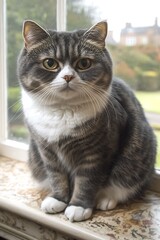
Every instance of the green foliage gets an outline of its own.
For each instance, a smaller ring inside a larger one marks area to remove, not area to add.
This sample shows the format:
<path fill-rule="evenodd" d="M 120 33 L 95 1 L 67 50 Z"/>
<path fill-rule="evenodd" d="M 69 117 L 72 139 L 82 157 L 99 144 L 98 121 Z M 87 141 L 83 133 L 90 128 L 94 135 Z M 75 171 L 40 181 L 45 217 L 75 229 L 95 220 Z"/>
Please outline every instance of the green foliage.
<path fill-rule="evenodd" d="M 8 107 L 9 111 L 15 114 L 16 113 L 20 111 L 21 109 L 20 94 L 20 89 L 19 87 L 13 88 L 15 87 L 12 87 L 8 89 Z"/>
<path fill-rule="evenodd" d="M 56 28 L 56 0 L 52 0 L 44 1 L 34 0 L 30 1 L 24 0 L 18 1 L 20 0 L 8 0 L 7 3 L 7 26 L 8 58 L 8 73 L 9 85 L 12 86 L 16 86 L 17 84 L 16 67 L 17 61 L 17 57 L 21 48 L 23 44 L 22 33 L 21 34 L 22 24 L 25 19 L 31 19 L 35 21 L 36 21 L 43 26 L 45 26 L 45 25 L 49 28 Z M 51 6 L 53 7 L 48 7 Z"/>
<path fill-rule="evenodd" d="M 85 8 L 83 4 L 82 5 L 82 0 L 67 0 L 67 30 L 72 31 L 70 30 L 81 29 L 79 28 L 85 29 L 89 27 L 93 24 L 94 16 L 96 12 L 96 9 L 90 6 L 90 7 L 85 6 Z"/>
<path fill-rule="evenodd" d="M 114 69 L 115 75 L 116 75 L 121 78 L 122 78 L 131 85 L 134 89 L 144 91 L 155 91 L 160 90 L 160 67 L 159 69 L 160 61 L 160 48 L 159 48 L 152 46 L 141 46 L 127 47 L 119 45 L 115 46 L 109 46 L 110 51 L 112 56 L 114 60 Z"/>
<path fill-rule="evenodd" d="M 20 141 L 24 140 L 23 141 L 23 142 L 27 142 L 28 138 L 28 132 L 27 128 L 23 125 L 18 125 L 14 124 L 16 125 L 12 125 L 9 132 L 9 137 L 12 139 Z"/>

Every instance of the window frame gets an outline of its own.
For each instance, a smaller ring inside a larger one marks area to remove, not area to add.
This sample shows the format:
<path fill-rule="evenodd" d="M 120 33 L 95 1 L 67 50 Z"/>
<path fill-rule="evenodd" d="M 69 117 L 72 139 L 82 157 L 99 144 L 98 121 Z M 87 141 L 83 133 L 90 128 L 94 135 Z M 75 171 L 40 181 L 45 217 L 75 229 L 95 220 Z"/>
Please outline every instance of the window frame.
<path fill-rule="evenodd" d="M 0 50 L 1 48 L 0 57 L 0 112 L 3 113 L 0 117 L 0 155 L 3 156 L 18 160 L 22 160 L 26 161 L 28 157 L 28 145 L 20 142 L 7 139 L 7 110 L 6 112 L 7 106 L 7 57 L 6 30 L 6 0 L 0 0 Z M 66 0 L 57 0 L 57 30 L 60 31 L 65 31 L 66 29 L 67 14 L 66 7 Z M 159 182 L 160 184 L 160 171 L 156 169 L 155 179 L 154 177 L 155 183 Z M 155 189 L 159 189 L 159 186 L 157 184 L 153 184 Z"/>

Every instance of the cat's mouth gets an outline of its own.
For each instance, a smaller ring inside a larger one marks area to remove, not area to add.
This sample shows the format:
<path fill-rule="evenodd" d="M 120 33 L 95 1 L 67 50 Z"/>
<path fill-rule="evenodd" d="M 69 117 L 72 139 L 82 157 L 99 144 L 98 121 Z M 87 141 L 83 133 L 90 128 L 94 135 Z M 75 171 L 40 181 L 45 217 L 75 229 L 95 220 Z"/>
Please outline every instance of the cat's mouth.
<path fill-rule="evenodd" d="M 76 96 L 76 99 L 79 95 L 77 90 L 76 92 L 75 86 L 73 86 L 70 84 L 66 84 L 64 85 L 59 88 L 57 93 L 59 96 L 60 97 L 63 99 L 67 99 L 66 100 L 75 98 Z"/>
<path fill-rule="evenodd" d="M 74 90 L 68 82 L 66 85 L 65 83 L 65 87 L 64 85 L 60 90 L 60 92 L 69 92 L 74 91 Z"/>

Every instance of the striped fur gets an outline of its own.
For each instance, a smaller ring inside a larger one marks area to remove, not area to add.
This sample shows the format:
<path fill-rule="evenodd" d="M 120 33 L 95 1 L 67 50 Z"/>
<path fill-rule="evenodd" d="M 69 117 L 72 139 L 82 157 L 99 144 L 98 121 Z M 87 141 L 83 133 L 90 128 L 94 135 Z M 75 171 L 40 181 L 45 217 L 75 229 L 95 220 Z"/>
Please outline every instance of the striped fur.
<path fill-rule="evenodd" d="M 29 165 L 33 175 L 39 182 L 47 180 L 51 190 L 50 197 L 45 199 L 42 205 L 42 210 L 46 212 L 57 212 L 62 211 L 66 208 L 65 214 L 72 221 L 80 221 L 91 217 L 93 207 L 104 210 L 113 208 L 120 202 L 124 202 L 134 197 L 142 191 L 149 182 L 154 171 L 154 167 L 156 151 L 156 142 L 153 132 L 146 119 L 139 103 L 131 90 L 122 80 L 112 77 L 112 62 L 109 54 L 105 46 L 105 38 L 107 34 L 107 22 L 100 22 L 88 30 L 80 30 L 72 32 L 59 32 L 43 29 L 34 22 L 26 21 L 23 30 L 25 46 L 20 55 L 18 62 L 18 72 L 22 93 L 22 100 L 25 119 L 30 135 Z M 54 69 L 46 69 L 43 62 L 47 58 L 56 60 Z"/>

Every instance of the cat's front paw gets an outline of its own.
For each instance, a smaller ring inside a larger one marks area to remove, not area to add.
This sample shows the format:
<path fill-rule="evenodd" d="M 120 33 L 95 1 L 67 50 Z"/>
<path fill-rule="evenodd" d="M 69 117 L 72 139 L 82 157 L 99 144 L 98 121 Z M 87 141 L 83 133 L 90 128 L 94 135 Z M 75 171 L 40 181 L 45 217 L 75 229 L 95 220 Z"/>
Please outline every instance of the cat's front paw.
<path fill-rule="evenodd" d="M 101 199 L 100 199 L 96 206 L 96 209 L 101 210 L 110 210 L 115 208 L 117 204 L 117 201 L 112 199 L 107 198 L 103 198 Z"/>
<path fill-rule="evenodd" d="M 61 212 L 66 208 L 67 204 L 52 197 L 46 197 L 43 201 L 41 205 L 41 210 L 46 213 L 57 213 Z"/>
<path fill-rule="evenodd" d="M 83 209 L 85 208 L 79 206 L 75 206 L 71 205 L 72 206 L 68 206 L 65 211 L 65 214 L 66 216 L 71 222 L 76 221 L 80 221 L 87 220 L 92 214 L 92 209 L 90 208 Z"/>

